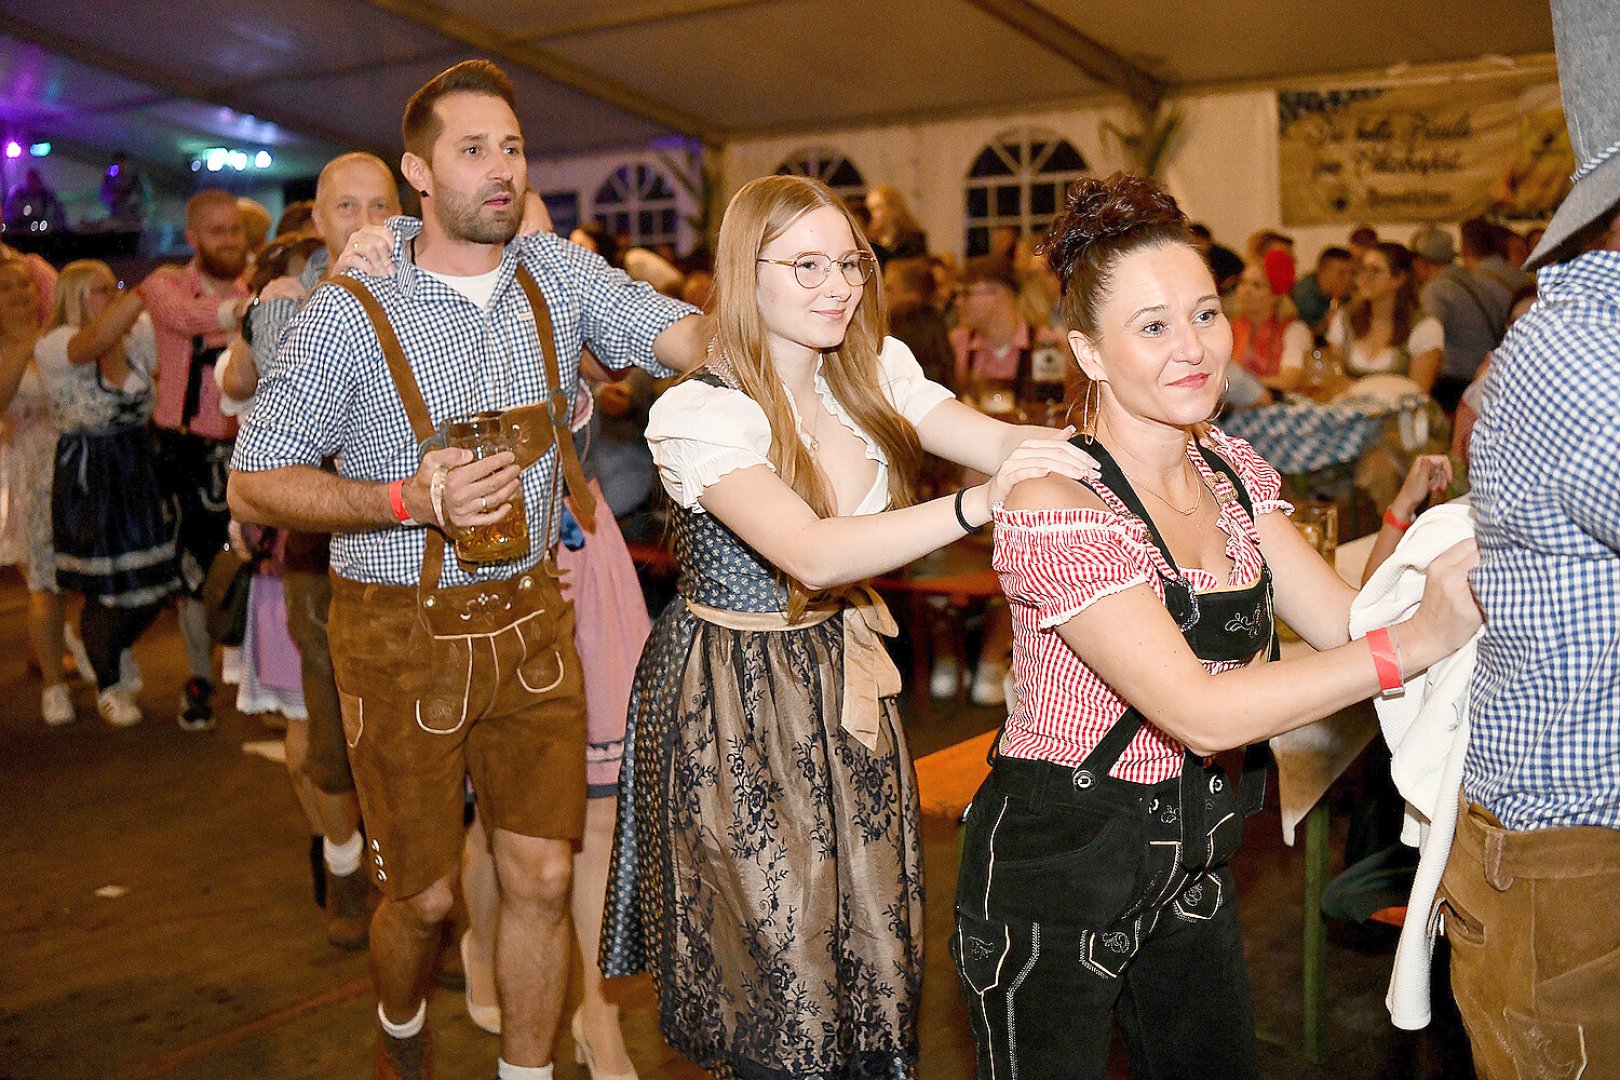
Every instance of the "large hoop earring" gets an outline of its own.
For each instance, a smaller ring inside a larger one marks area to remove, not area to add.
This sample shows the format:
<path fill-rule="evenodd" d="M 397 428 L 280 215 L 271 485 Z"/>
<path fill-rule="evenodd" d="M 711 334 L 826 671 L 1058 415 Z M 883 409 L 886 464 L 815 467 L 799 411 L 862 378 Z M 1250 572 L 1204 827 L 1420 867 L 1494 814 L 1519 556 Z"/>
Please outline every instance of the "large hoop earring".
<path fill-rule="evenodd" d="M 1214 411 L 1208 419 L 1204 422 L 1206 425 L 1218 419 L 1228 404 L 1230 392 L 1230 376 L 1228 375 L 1225 379 L 1222 393 L 1216 404 Z"/>
<path fill-rule="evenodd" d="M 1079 401 L 1071 403 L 1065 415 L 1066 424 L 1071 420 L 1074 409 L 1077 404 L 1081 407 L 1081 418 L 1077 429 L 1079 434 L 1089 444 L 1095 441 L 1095 428 L 1100 411 L 1100 384 L 1094 380 L 1087 379 L 1085 388 Z"/>

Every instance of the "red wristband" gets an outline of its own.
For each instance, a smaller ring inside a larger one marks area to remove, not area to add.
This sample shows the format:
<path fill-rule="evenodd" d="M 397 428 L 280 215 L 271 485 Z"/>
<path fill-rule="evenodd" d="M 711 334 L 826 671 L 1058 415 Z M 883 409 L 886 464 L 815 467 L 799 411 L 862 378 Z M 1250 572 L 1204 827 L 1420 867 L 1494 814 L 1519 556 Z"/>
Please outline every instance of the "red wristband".
<path fill-rule="evenodd" d="M 404 478 L 389 483 L 388 488 L 390 506 L 395 517 L 402 525 L 415 526 L 419 524 L 409 513 L 404 503 L 403 494 Z"/>
<path fill-rule="evenodd" d="M 1380 685 L 1381 695 L 1386 698 L 1398 696 L 1404 692 L 1404 672 L 1397 648 L 1387 627 L 1369 631 L 1365 639 L 1369 645 Z"/>
<path fill-rule="evenodd" d="M 1384 523 L 1403 533 L 1414 523 L 1410 520 L 1404 520 L 1398 517 L 1392 509 L 1386 509 L 1382 519 Z"/>

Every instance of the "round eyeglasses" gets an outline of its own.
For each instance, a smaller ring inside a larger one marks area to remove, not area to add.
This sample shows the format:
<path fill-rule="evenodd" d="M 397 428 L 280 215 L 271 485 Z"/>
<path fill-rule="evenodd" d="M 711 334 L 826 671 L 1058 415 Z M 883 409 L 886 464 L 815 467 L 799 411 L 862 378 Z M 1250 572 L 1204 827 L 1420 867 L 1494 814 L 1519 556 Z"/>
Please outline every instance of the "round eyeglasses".
<path fill-rule="evenodd" d="M 792 267 L 796 282 L 802 287 L 808 289 L 818 288 L 826 281 L 834 266 L 838 268 L 845 282 L 851 286 L 863 285 L 870 280 L 875 268 L 875 258 L 866 252 L 859 252 L 840 259 L 833 259 L 825 254 L 815 253 L 801 254 L 790 260 L 760 258 L 755 261 Z"/>

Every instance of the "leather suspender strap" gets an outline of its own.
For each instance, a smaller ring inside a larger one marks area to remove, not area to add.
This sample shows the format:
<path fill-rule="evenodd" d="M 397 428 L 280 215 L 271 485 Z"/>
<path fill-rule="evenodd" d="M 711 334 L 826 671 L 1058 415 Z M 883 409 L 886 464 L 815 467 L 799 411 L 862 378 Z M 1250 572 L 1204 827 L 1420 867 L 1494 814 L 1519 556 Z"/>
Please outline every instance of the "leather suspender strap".
<path fill-rule="evenodd" d="M 200 410 L 201 391 L 205 368 L 211 378 L 213 368 L 223 350 L 207 348 L 204 344 L 204 335 L 194 335 L 191 342 L 191 353 L 188 363 L 187 382 L 183 400 L 179 431 L 183 434 L 189 434 L 192 424 Z"/>
<path fill-rule="evenodd" d="M 435 437 L 436 430 L 408 360 L 385 312 L 371 292 L 354 279 L 340 276 L 329 279 L 329 283 L 345 289 L 358 300 L 369 319 L 378 338 L 391 376 L 404 408 L 413 433 L 419 444 Z"/>
<path fill-rule="evenodd" d="M 420 445 L 435 437 L 436 431 L 421 392 L 402 347 L 383 308 L 370 291 L 354 279 L 340 276 L 329 279 L 329 283 L 344 289 L 359 301 L 379 341 L 390 375 L 403 406 L 413 434 Z M 426 535 L 422 567 L 419 576 L 418 593 L 437 589 L 441 576 L 446 540 L 439 528 L 429 528 Z"/>
<path fill-rule="evenodd" d="M 558 455 L 558 465 L 565 480 L 575 517 L 586 532 L 595 532 L 595 498 L 586 481 L 569 426 L 573 407 L 571 388 L 562 386 L 553 325 L 547 302 L 527 268 L 520 264 L 516 271 L 516 279 L 529 301 L 544 361 L 548 393 L 547 402 Z"/>

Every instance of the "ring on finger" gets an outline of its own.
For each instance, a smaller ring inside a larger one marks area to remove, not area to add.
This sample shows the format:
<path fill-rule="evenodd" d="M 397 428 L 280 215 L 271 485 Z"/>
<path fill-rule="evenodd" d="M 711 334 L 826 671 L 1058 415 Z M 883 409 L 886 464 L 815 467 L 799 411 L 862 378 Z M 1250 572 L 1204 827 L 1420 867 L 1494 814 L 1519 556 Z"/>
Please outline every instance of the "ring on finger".
<path fill-rule="evenodd" d="M 487 497 L 482 495 L 479 497 L 480 511 L 482 513 L 487 513 L 488 509 L 487 504 Z"/>

